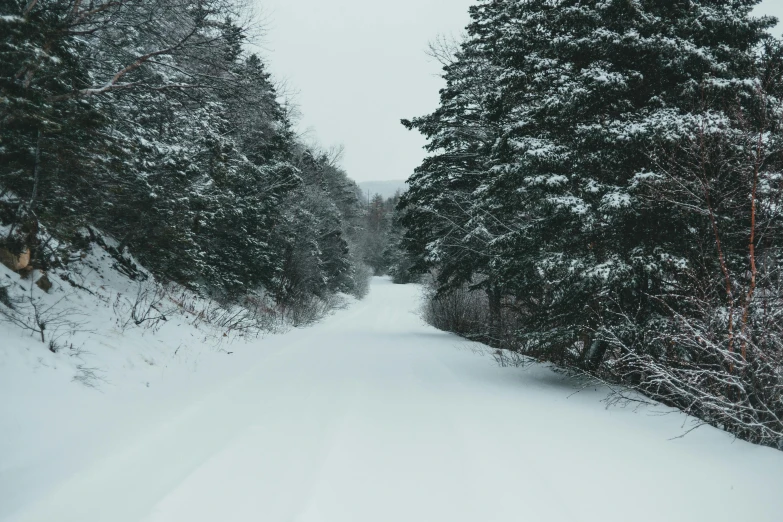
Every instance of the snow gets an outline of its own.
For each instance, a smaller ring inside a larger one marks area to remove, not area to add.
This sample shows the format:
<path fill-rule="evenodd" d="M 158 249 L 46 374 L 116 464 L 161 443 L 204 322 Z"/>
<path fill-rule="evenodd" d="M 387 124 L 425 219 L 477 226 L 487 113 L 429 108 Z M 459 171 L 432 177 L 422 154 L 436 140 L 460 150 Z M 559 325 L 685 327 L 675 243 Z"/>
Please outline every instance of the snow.
<path fill-rule="evenodd" d="M 588 213 L 588 206 L 582 199 L 575 196 L 567 195 L 562 196 L 551 196 L 547 198 L 548 201 L 559 208 L 565 208 L 578 215 L 582 215 Z"/>
<path fill-rule="evenodd" d="M 602 197 L 601 204 L 601 209 L 616 209 L 629 207 L 631 204 L 630 194 L 618 192 L 611 192 L 606 194 Z"/>
<path fill-rule="evenodd" d="M 420 289 L 375 277 L 369 296 L 310 328 L 216 347 L 213 339 L 184 323 L 153 332 L 136 329 L 120 333 L 106 326 L 86 360 L 104 369 L 102 382 L 92 389 L 71 381 L 73 365 L 67 355 L 49 353 L 41 343 L 0 326 L 0 520 L 77 522 L 270 521 L 320 522 L 545 521 L 780 521 L 783 505 L 783 452 L 738 441 L 721 431 L 706 426 L 675 440 L 692 425 L 682 413 L 661 414 L 665 408 L 605 408 L 606 390 L 569 379 L 542 365 L 500 369 L 478 346 L 424 325 L 416 311 Z"/>

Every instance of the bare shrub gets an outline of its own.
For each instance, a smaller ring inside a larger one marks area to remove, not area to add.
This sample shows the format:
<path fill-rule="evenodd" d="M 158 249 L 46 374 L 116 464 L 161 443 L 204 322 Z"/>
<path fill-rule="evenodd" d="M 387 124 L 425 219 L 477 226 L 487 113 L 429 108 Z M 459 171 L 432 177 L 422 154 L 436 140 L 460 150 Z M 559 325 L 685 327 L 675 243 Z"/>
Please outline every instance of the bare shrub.
<path fill-rule="evenodd" d="M 264 316 L 254 309 L 237 306 L 223 308 L 216 308 L 214 314 L 209 322 L 228 334 L 234 334 L 245 335 L 252 332 L 257 333 L 265 329 L 262 319 Z"/>
<path fill-rule="evenodd" d="M 139 282 L 134 296 L 130 298 L 118 294 L 114 304 L 115 315 L 120 319 L 120 327 L 124 332 L 130 325 L 141 326 L 157 331 L 173 311 L 173 307 L 165 306 L 166 290 L 162 285 L 154 282 Z"/>
<path fill-rule="evenodd" d="M 330 294 L 322 298 L 310 295 L 301 296 L 283 307 L 281 317 L 284 323 L 297 327 L 307 326 L 313 324 L 327 315 L 332 311 L 343 306 L 345 304 L 338 295 Z"/>
<path fill-rule="evenodd" d="M 281 313 L 267 295 L 262 292 L 249 292 L 243 297 L 237 301 L 229 301 L 199 297 L 195 294 L 187 290 L 174 286 L 166 290 L 167 298 L 174 306 L 174 310 L 166 311 L 170 314 L 177 310 L 192 317 L 192 326 L 203 324 L 221 330 L 225 337 L 233 335 L 246 336 L 257 336 L 264 332 L 280 331 L 282 322 Z"/>
<path fill-rule="evenodd" d="M 493 349 L 492 356 L 496 363 L 501 367 L 525 367 L 535 362 L 535 360 L 517 351 L 499 348 L 497 349 Z"/>
<path fill-rule="evenodd" d="M 472 340 L 484 343 L 496 348 L 501 347 L 505 349 L 519 351 L 521 344 L 517 335 L 519 328 L 519 318 L 512 299 L 508 297 L 501 297 L 496 307 L 491 307 L 488 293 L 479 284 L 465 285 L 453 289 L 438 291 L 435 282 L 431 280 L 424 283 L 422 315 L 426 322 L 439 329 L 451 332 Z M 494 320 L 492 312 L 493 308 L 497 311 Z"/>
<path fill-rule="evenodd" d="M 6 305 L 0 306 L 0 319 L 10 323 L 25 331 L 29 331 L 33 335 L 39 337 L 42 343 L 47 343 L 47 338 L 55 340 L 61 336 L 85 331 L 85 322 L 80 320 L 86 315 L 72 307 L 66 306 L 69 295 L 64 296 L 52 303 L 46 303 L 45 293 L 41 291 L 36 292 L 37 286 L 31 282 L 29 291 L 15 298 L 8 297 L 10 306 Z"/>
<path fill-rule="evenodd" d="M 602 371 L 610 380 L 628 385 L 667 405 L 676 407 L 710 424 L 753 442 L 783 448 L 783 340 L 781 306 L 768 307 L 768 317 L 759 310 L 752 317 L 754 334 L 737 338 L 726 335 L 728 315 L 726 310 L 692 298 L 694 307 L 687 316 L 673 311 L 671 319 L 633 340 L 615 334 L 616 330 L 602 332 L 612 351 L 608 363 Z M 739 344 L 743 349 L 735 349 L 734 343 Z"/>
<path fill-rule="evenodd" d="M 483 292 L 471 290 L 463 287 L 444 293 L 438 294 L 432 285 L 426 285 L 425 291 L 422 314 L 425 321 L 436 328 L 463 336 L 469 339 L 481 340 L 486 337 L 489 322 L 488 305 L 486 296 Z"/>

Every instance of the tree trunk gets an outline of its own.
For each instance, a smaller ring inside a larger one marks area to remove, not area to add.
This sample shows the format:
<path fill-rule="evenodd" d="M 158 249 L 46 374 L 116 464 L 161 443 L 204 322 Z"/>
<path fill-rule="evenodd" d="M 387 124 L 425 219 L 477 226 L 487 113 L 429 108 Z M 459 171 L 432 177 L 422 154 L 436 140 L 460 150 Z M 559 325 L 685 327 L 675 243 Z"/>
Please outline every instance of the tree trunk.
<path fill-rule="evenodd" d="M 41 137 L 41 133 L 40 128 L 37 132 L 36 148 L 35 153 L 33 169 L 33 187 L 29 204 L 30 211 L 33 212 L 38 190 L 39 182 L 40 154 Z"/>
<path fill-rule="evenodd" d="M 591 338 L 590 336 L 585 336 L 585 347 L 582 358 L 582 365 L 584 370 L 592 372 L 598 369 L 602 363 L 605 357 L 609 347 L 609 344 L 605 341 L 598 339 Z M 589 340 L 589 345 L 586 341 Z"/>
<path fill-rule="evenodd" d="M 493 285 L 487 289 L 487 294 L 489 306 L 489 326 L 488 330 L 489 344 L 494 347 L 501 347 L 503 334 L 502 316 L 501 309 L 501 292 L 499 288 Z"/>

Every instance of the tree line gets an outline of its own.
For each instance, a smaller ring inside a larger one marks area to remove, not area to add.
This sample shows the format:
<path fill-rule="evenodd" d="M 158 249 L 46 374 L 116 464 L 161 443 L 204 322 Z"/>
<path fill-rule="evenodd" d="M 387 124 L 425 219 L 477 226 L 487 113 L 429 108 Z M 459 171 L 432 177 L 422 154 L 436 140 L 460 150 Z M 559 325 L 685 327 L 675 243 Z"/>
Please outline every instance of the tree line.
<path fill-rule="evenodd" d="M 258 26 L 249 19 L 247 6 L 231 0 L 0 0 L 0 250 L 10 259 L 30 256 L 29 267 L 47 271 L 66 266 L 73 252 L 106 233 L 118 242 L 107 247 L 131 276 L 135 259 L 163 282 L 174 282 L 214 298 L 233 302 L 259 288 L 283 305 L 336 292 L 363 293 L 369 275 L 357 247 L 364 211 L 358 188 L 339 166 L 335 154 L 304 143 L 294 131 L 294 110 L 277 88 L 262 57 L 247 51 Z"/>
<path fill-rule="evenodd" d="M 418 272 L 434 274 L 429 317 L 436 325 L 496 346 L 630 387 L 749 440 L 783 448 L 783 280 L 781 274 L 783 159 L 783 45 L 768 33 L 776 20 L 751 14 L 758 0 L 481 0 L 470 9 L 471 22 L 461 41 L 437 41 L 432 51 L 444 64 L 440 106 L 431 114 L 402 122 L 427 137 L 429 154 L 412 177 L 399 205 L 405 233 L 402 241 Z"/>
<path fill-rule="evenodd" d="M 363 261 L 373 270 L 374 275 L 389 276 L 395 284 L 406 284 L 420 281 L 418 275 L 412 270 L 414 262 L 403 246 L 404 227 L 402 223 L 404 212 L 398 208 L 402 197 L 402 191 L 397 191 L 396 195 L 384 199 L 383 195 L 377 194 L 368 199 L 368 204 L 360 242 Z"/>

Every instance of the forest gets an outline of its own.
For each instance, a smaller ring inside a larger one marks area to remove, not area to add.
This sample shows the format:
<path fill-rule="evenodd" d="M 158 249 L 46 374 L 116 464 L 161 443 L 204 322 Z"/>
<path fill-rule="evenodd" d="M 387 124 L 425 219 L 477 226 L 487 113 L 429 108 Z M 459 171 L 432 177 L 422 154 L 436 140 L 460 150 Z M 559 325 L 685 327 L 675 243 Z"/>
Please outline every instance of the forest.
<path fill-rule="evenodd" d="M 0 7 L 0 254 L 5 264 L 22 273 L 43 273 L 42 289 L 51 270 L 65 270 L 90 243 L 102 243 L 115 259 L 115 267 L 134 279 L 148 278 L 141 265 L 162 284 L 174 284 L 220 302 L 307 309 L 339 292 L 362 296 L 371 275 L 363 259 L 362 239 L 367 209 L 358 187 L 339 166 L 339 150 L 308 143 L 294 131 L 298 108 L 270 75 L 263 57 L 249 51 L 261 31 L 248 5 L 230 0 L 2 0 Z"/>
<path fill-rule="evenodd" d="M 433 274 L 426 314 L 432 325 L 490 344 L 518 361 L 537 360 L 608 383 L 624 400 L 639 401 L 628 389 L 684 411 L 746 440 L 783 448 L 783 251 L 783 191 L 783 44 L 768 33 L 776 20 L 752 15 L 757 1 L 613 1 L 485 0 L 470 8 L 471 22 L 463 38 L 436 40 L 430 52 L 442 62 L 445 82 L 437 111 L 402 123 L 427 137 L 429 155 L 417 169 L 399 206 L 405 231 L 402 241 L 418 273 Z"/>

